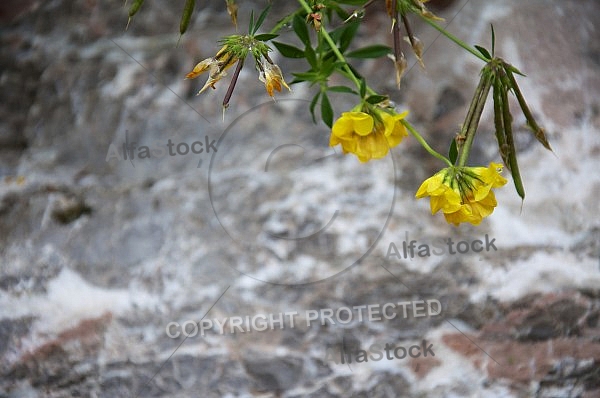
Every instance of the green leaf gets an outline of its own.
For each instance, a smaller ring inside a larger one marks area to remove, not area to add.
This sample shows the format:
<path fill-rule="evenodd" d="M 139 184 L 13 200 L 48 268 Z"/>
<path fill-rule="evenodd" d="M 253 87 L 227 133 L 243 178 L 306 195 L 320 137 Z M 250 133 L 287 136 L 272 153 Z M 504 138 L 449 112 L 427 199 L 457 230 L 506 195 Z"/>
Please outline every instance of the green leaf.
<path fill-rule="evenodd" d="M 348 63 L 346 65 L 351 71 L 358 79 L 363 79 L 363 77 L 358 70 L 355 69 L 352 65 Z M 364 95 L 363 96 L 364 98 Z"/>
<path fill-rule="evenodd" d="M 307 46 L 304 51 L 304 57 L 305 55 L 307 61 L 311 66 L 314 70 L 318 70 L 319 68 L 316 55 L 314 50 L 311 46 Z"/>
<path fill-rule="evenodd" d="M 505 70 L 515 73 L 521 76 L 525 77 L 527 76 L 518 69 L 512 65 L 506 64 L 505 65 Z"/>
<path fill-rule="evenodd" d="M 268 41 L 276 37 L 278 37 L 278 34 L 274 34 L 264 33 L 266 34 L 261 34 L 254 36 L 255 39 L 261 41 Z"/>
<path fill-rule="evenodd" d="M 267 15 L 270 10 L 271 5 L 269 4 L 261 13 L 259 16 L 258 20 L 255 22 L 252 33 L 250 34 L 253 35 L 257 32 L 263 23 Z"/>
<path fill-rule="evenodd" d="M 309 108 L 312 117 L 313 123 L 317 124 L 316 119 L 314 112 L 316 105 L 320 97 L 321 93 L 321 91 L 318 91 L 311 101 Z"/>
<path fill-rule="evenodd" d="M 492 45 L 492 57 L 496 56 L 495 55 L 495 33 L 494 29 L 493 24 L 490 24 L 491 26 Z"/>
<path fill-rule="evenodd" d="M 313 82 L 318 80 L 319 74 L 315 72 L 293 72 L 292 75 L 298 79 L 302 81 L 309 81 Z"/>
<path fill-rule="evenodd" d="M 325 92 L 322 93 L 321 106 L 321 116 L 326 125 L 330 128 L 332 127 L 333 123 L 333 110 L 329 101 L 328 97 Z"/>
<path fill-rule="evenodd" d="M 334 11 L 337 16 L 343 21 L 347 20 L 350 16 L 350 14 L 343 9 L 337 4 L 330 4 L 327 8 L 328 10 L 333 11 Z M 331 20 L 331 16 L 329 16 L 328 19 Z"/>
<path fill-rule="evenodd" d="M 361 98 L 364 98 L 366 96 L 367 88 L 366 81 L 364 78 L 360 78 L 360 94 Z"/>
<path fill-rule="evenodd" d="M 249 28 L 248 33 L 249 35 L 253 35 L 254 31 L 254 12 L 252 9 L 251 12 L 249 23 Z"/>
<path fill-rule="evenodd" d="M 388 99 L 388 96 L 378 95 L 370 95 L 366 100 L 368 103 L 373 104 L 377 104 L 382 102 Z"/>
<path fill-rule="evenodd" d="M 326 79 L 333 74 L 334 70 L 338 64 L 335 59 L 336 58 L 327 58 L 329 59 L 324 59 L 321 64 L 320 73 L 320 75 L 324 77 Z"/>
<path fill-rule="evenodd" d="M 309 34 L 305 21 L 300 15 L 296 14 L 293 19 L 292 26 L 295 33 L 305 46 L 311 46 Z"/>
<path fill-rule="evenodd" d="M 492 58 L 488 50 L 481 46 L 476 45 L 474 46 L 488 61 L 492 59 Z"/>
<path fill-rule="evenodd" d="M 352 58 L 376 58 L 384 56 L 392 52 L 392 50 L 390 47 L 383 45 L 373 45 L 365 47 L 350 52 L 346 54 L 347 57 Z"/>
<path fill-rule="evenodd" d="M 327 88 L 328 90 L 329 91 L 342 93 L 357 94 L 354 90 L 346 86 L 331 86 Z"/>
<path fill-rule="evenodd" d="M 455 164 L 456 160 L 458 156 L 458 151 L 457 146 L 456 139 L 453 138 L 450 145 L 449 150 L 449 159 L 452 164 Z"/>
<path fill-rule="evenodd" d="M 278 42 L 273 41 L 272 43 L 283 56 L 289 58 L 304 58 L 306 53 L 302 50 L 289 44 Z"/>
<path fill-rule="evenodd" d="M 330 33 L 330 34 L 334 41 L 339 42 L 339 49 L 343 54 L 351 43 L 360 25 L 360 21 L 356 20 L 339 27 Z"/>
<path fill-rule="evenodd" d="M 368 0 L 338 0 L 337 3 L 342 4 L 357 6 L 361 6 L 367 3 Z"/>

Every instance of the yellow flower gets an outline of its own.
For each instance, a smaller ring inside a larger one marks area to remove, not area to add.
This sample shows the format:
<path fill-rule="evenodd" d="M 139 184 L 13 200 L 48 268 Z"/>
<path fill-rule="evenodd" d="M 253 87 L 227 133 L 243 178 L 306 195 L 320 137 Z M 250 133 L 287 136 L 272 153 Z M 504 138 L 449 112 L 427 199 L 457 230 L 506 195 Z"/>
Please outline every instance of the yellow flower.
<path fill-rule="evenodd" d="M 281 93 L 282 85 L 291 90 L 284 80 L 281 70 L 278 65 L 274 64 L 270 62 L 262 62 L 262 69 L 259 75 L 259 80 L 264 83 L 267 92 L 272 98 L 274 89 Z"/>
<path fill-rule="evenodd" d="M 232 53 L 228 51 L 228 46 L 224 45 L 214 57 L 207 58 L 197 64 L 190 73 L 186 74 L 186 79 L 193 79 L 208 70 L 209 72 L 209 77 L 206 83 L 198 93 L 199 94 L 206 90 L 208 87 L 215 88 L 213 85 L 227 75 L 226 70 L 238 61 L 238 58 Z"/>
<path fill-rule="evenodd" d="M 409 112 L 404 112 L 400 114 L 392 113 L 381 110 L 375 110 L 375 116 L 361 111 L 344 112 L 336 121 L 332 127 L 332 132 L 330 138 L 330 146 L 341 144 L 344 153 L 354 153 L 361 162 L 366 162 L 372 159 L 377 159 L 382 158 L 387 155 L 389 149 L 397 145 L 408 135 L 406 129 L 401 122 Z"/>
<path fill-rule="evenodd" d="M 461 222 L 468 222 L 474 225 L 480 224 L 483 218 L 489 216 L 497 205 L 496 199 L 492 188 L 497 188 L 506 184 L 507 180 L 500 175 L 502 164 L 490 163 L 489 167 L 450 167 L 442 170 L 423 182 L 416 194 L 417 199 L 430 195 L 430 207 L 433 215 L 441 209 L 447 222 L 458 226 Z"/>

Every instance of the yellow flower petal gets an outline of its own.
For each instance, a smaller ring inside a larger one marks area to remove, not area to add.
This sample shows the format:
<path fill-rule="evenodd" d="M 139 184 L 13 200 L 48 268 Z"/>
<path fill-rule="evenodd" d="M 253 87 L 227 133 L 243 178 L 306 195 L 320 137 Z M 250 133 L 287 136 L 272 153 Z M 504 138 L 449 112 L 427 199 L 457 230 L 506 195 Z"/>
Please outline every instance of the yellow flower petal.
<path fill-rule="evenodd" d="M 353 129 L 355 133 L 361 136 L 365 136 L 369 134 L 373 131 L 374 122 L 373 117 L 363 112 L 348 112 L 347 115 L 352 121 L 353 125 Z"/>
<path fill-rule="evenodd" d="M 348 115 L 348 113 L 343 113 L 339 120 L 338 118 L 332 127 L 332 136 L 338 137 L 342 139 L 350 139 L 354 132 L 354 124 L 352 119 Z"/>

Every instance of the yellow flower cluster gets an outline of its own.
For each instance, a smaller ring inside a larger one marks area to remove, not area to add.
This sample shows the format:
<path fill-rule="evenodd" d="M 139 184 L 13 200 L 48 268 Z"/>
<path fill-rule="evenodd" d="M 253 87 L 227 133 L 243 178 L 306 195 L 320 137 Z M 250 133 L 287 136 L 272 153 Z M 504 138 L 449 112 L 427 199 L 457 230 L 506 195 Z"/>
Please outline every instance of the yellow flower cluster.
<path fill-rule="evenodd" d="M 344 153 L 352 153 L 356 155 L 361 162 L 366 162 L 372 159 L 377 159 L 385 157 L 391 148 L 399 144 L 408 134 L 401 120 L 405 118 L 408 112 L 404 112 L 400 114 L 375 109 L 371 114 L 359 111 L 344 112 L 336 121 L 332 127 L 332 133 L 330 139 L 330 146 L 341 144 Z"/>
<path fill-rule="evenodd" d="M 483 219 L 492 213 L 497 204 L 492 188 L 502 187 L 508 181 L 500 175 L 503 165 L 495 163 L 490 163 L 489 167 L 450 167 L 442 170 L 423 182 L 416 194 L 417 199 L 429 196 L 432 215 L 441 210 L 444 214 L 446 221 L 456 226 L 463 222 L 468 222 L 474 225 L 479 225 Z"/>

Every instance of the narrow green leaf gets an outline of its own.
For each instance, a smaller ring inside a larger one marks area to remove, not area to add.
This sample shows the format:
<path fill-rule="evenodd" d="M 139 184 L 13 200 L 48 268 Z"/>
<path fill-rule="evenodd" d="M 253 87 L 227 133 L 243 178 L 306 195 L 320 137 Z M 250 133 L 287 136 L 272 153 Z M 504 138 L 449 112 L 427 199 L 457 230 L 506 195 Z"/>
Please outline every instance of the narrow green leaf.
<path fill-rule="evenodd" d="M 265 34 L 261 34 L 254 36 L 255 39 L 261 41 L 268 41 L 273 39 L 274 38 L 278 37 L 278 34 L 274 34 L 266 33 Z"/>
<path fill-rule="evenodd" d="M 346 86 L 330 86 L 329 88 L 328 86 L 328 91 L 343 93 L 356 94 L 358 94 L 354 90 Z"/>
<path fill-rule="evenodd" d="M 508 74 L 509 70 L 510 72 L 515 73 L 521 76 L 525 77 L 527 76 L 518 69 L 512 65 L 505 63 L 503 65 Z"/>
<path fill-rule="evenodd" d="M 334 11 L 337 16 L 343 21 L 347 20 L 350 16 L 351 15 L 338 5 L 336 4 L 331 4 L 327 7 L 330 11 Z M 331 20 L 331 16 L 329 16 L 328 19 Z"/>
<path fill-rule="evenodd" d="M 361 98 L 364 98 L 366 95 L 367 89 L 366 80 L 363 78 L 361 78 L 360 81 L 360 94 Z"/>
<path fill-rule="evenodd" d="M 496 56 L 495 55 L 495 33 L 494 29 L 493 24 L 490 24 L 491 26 L 492 45 L 492 57 Z"/>
<path fill-rule="evenodd" d="M 269 11 L 270 11 L 271 5 L 269 4 L 260 14 L 258 19 L 255 23 L 251 35 L 253 35 L 259 30 L 263 23 Z"/>
<path fill-rule="evenodd" d="M 352 21 L 335 30 L 331 35 L 335 42 L 339 42 L 339 49 L 343 54 L 351 43 L 360 25 L 360 21 Z"/>
<path fill-rule="evenodd" d="M 288 85 L 292 85 L 304 82 L 305 81 L 307 80 L 296 78 L 293 79 L 293 80 L 288 83 Z"/>
<path fill-rule="evenodd" d="M 346 64 L 347 66 L 355 76 L 359 79 L 363 79 L 363 77 L 358 70 L 357 70 L 350 64 Z M 364 98 L 364 95 L 363 96 Z"/>
<path fill-rule="evenodd" d="M 327 78 L 333 74 L 334 70 L 338 64 L 335 58 L 331 57 L 330 57 L 326 59 L 323 59 L 321 63 L 320 74 L 325 77 Z"/>
<path fill-rule="evenodd" d="M 304 53 L 305 56 L 307 61 L 314 70 L 316 70 L 320 69 L 314 49 L 310 46 L 306 46 Z"/>
<path fill-rule="evenodd" d="M 309 34 L 306 24 L 305 20 L 298 14 L 296 14 L 293 19 L 292 26 L 294 31 L 303 44 L 308 47 L 311 46 Z"/>
<path fill-rule="evenodd" d="M 384 56 L 392 52 L 392 50 L 390 47 L 383 45 L 372 45 L 370 46 L 364 47 L 347 53 L 346 56 L 350 58 L 376 58 Z"/>
<path fill-rule="evenodd" d="M 302 50 L 289 44 L 278 42 L 273 41 L 272 43 L 283 56 L 289 58 L 304 58 L 306 53 Z"/>
<path fill-rule="evenodd" d="M 382 102 L 388 99 L 388 96 L 378 95 L 370 95 L 366 100 L 368 103 L 373 104 L 377 104 Z"/>
<path fill-rule="evenodd" d="M 323 92 L 321 97 L 321 115 L 322 119 L 329 128 L 331 128 L 333 124 L 333 110 L 329 101 L 328 97 L 325 92 Z"/>
<path fill-rule="evenodd" d="M 316 105 L 320 97 L 321 93 L 321 91 L 318 91 L 311 101 L 309 108 L 312 118 L 314 124 L 318 123 L 316 121 L 315 113 L 314 113 Z"/>
<path fill-rule="evenodd" d="M 249 26 L 248 33 L 249 35 L 253 35 L 254 31 L 254 10 L 251 10 L 251 13 L 249 22 Z"/>
<path fill-rule="evenodd" d="M 488 50 L 481 46 L 477 45 L 473 46 L 489 61 L 492 58 Z"/>
<path fill-rule="evenodd" d="M 355 6 L 362 6 L 367 3 L 368 0 L 338 0 L 337 3 L 342 4 L 350 5 Z"/>
<path fill-rule="evenodd" d="M 458 156 L 458 151 L 457 146 L 456 139 L 453 138 L 450 145 L 449 150 L 449 159 L 452 164 L 455 164 L 456 160 Z"/>
<path fill-rule="evenodd" d="M 314 81 L 318 80 L 318 78 L 319 74 L 315 72 L 293 72 L 292 75 L 296 77 L 298 79 L 300 79 L 304 81 Z"/>

